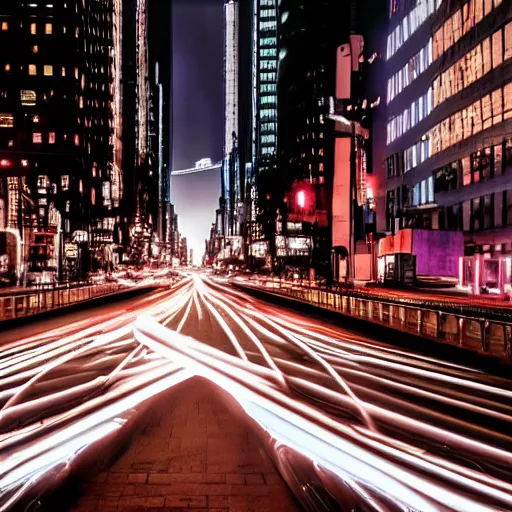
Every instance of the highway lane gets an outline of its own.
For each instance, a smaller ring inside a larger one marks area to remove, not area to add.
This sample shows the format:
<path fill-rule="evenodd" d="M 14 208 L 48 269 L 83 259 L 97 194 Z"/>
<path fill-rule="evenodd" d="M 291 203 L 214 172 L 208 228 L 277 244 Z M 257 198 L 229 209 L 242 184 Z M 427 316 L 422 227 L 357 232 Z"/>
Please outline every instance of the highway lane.
<path fill-rule="evenodd" d="M 456 363 L 422 355 L 347 330 L 250 297 L 204 275 L 193 274 L 175 291 L 163 291 L 119 311 L 108 309 L 94 320 L 78 321 L 3 345 L 0 361 L 0 504 L 13 505 L 23 493 L 44 492 L 48 473 L 75 459 L 81 450 L 122 428 L 124 415 L 152 395 L 198 374 L 225 388 L 272 439 L 278 466 L 285 469 L 283 446 L 312 461 L 312 469 L 339 503 L 368 510 L 512 510 L 512 382 Z M 305 507 L 313 499 L 307 486 L 296 487 L 285 474 Z"/>

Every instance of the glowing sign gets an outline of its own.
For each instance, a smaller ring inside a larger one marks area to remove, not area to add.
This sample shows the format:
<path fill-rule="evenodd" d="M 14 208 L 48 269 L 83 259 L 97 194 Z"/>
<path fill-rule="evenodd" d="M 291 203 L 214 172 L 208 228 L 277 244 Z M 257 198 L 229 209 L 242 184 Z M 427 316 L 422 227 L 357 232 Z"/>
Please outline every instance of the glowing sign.
<path fill-rule="evenodd" d="M 20 92 L 21 100 L 21 104 L 24 106 L 35 106 L 36 104 L 36 99 L 37 99 L 35 91 L 29 90 L 21 90 Z"/>

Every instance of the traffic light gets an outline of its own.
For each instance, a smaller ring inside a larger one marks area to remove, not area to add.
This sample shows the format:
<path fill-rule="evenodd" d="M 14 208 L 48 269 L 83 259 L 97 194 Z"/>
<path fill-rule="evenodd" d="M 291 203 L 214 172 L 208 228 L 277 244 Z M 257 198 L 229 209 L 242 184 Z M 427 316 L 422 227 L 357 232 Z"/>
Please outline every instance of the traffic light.
<path fill-rule="evenodd" d="M 296 199 L 297 205 L 302 209 L 304 209 L 306 204 L 306 196 L 304 191 L 302 190 L 297 192 Z"/>

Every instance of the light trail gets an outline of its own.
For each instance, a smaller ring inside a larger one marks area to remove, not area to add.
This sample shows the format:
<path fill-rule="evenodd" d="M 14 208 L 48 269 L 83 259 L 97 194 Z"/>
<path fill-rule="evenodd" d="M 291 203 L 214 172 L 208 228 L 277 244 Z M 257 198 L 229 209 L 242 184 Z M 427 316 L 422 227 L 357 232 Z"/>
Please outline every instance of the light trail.
<path fill-rule="evenodd" d="M 43 494 L 64 481 L 87 446 L 91 451 L 119 435 L 134 409 L 153 396 L 195 375 L 204 376 L 230 393 L 269 438 L 276 461 L 289 449 L 311 461 L 311 469 L 335 497 L 356 499 L 364 510 L 431 510 L 492 511 L 512 509 L 512 382 L 460 364 L 417 354 L 331 326 L 256 299 L 208 277 L 196 274 L 185 277 L 173 290 L 164 290 L 136 301 L 132 307 L 99 315 L 88 321 L 81 320 L 9 343 L 0 348 L 0 512 L 7 510 L 28 496 Z M 305 488 L 296 492 L 304 505 L 315 498 Z M 142 283 L 160 276 L 147 274 Z"/>

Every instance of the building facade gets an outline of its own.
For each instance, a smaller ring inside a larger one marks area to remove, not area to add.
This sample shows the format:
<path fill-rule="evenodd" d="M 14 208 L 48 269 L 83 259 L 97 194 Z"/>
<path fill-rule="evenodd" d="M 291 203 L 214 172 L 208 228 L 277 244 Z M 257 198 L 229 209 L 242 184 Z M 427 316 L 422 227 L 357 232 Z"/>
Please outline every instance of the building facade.
<path fill-rule="evenodd" d="M 253 134 L 253 168 L 256 173 L 261 172 L 275 168 L 277 152 L 277 96 L 278 52 L 278 18 L 279 14 L 277 0 L 254 0 L 253 53 Z"/>
<path fill-rule="evenodd" d="M 224 93 L 225 125 L 223 160 L 221 175 L 222 205 L 225 218 L 223 228 L 224 236 L 235 236 L 239 234 L 238 219 L 238 209 L 241 197 L 239 146 L 239 48 L 239 5 L 238 0 L 226 0 L 224 7 Z"/>
<path fill-rule="evenodd" d="M 464 231 L 466 255 L 481 254 L 490 257 L 510 252 L 512 245 L 512 3 L 499 0 L 421 0 L 415 3 L 393 0 L 389 5 L 390 24 L 387 45 L 387 146 L 386 229 L 393 233 L 403 228 Z"/>
<path fill-rule="evenodd" d="M 115 221 L 108 213 L 116 196 L 112 191 L 113 176 L 111 134 L 113 100 L 111 54 L 114 43 L 112 1 L 57 0 L 50 4 L 40 3 L 3 2 L 0 8 L 0 45 L 14 50 L 2 52 L 0 91 L 0 144 L 1 200 L 4 206 L 0 225 L 19 231 L 29 271 L 56 270 L 62 272 L 66 258 L 62 256 L 65 243 L 79 244 L 79 249 L 68 262 L 73 272 L 83 272 L 90 268 L 91 225 L 99 223 L 111 239 Z"/>
<path fill-rule="evenodd" d="M 286 193 L 280 229 L 285 237 L 309 237 L 310 241 L 300 242 L 295 238 L 293 246 L 277 248 L 287 255 L 290 264 L 310 266 L 311 261 L 321 273 L 327 273 L 330 262 L 331 239 L 332 193 L 335 160 L 334 155 L 335 123 L 329 120 L 331 100 L 336 97 L 336 65 L 337 47 L 348 40 L 349 17 L 350 7 L 340 2 L 330 1 L 319 3 L 313 0 L 299 3 L 289 0 L 284 0 L 280 3 L 278 91 L 278 173 L 281 186 Z"/>

